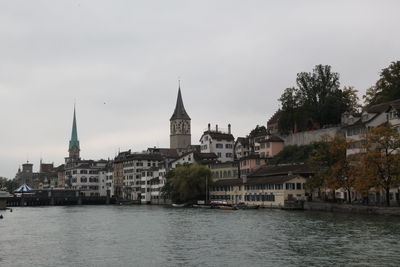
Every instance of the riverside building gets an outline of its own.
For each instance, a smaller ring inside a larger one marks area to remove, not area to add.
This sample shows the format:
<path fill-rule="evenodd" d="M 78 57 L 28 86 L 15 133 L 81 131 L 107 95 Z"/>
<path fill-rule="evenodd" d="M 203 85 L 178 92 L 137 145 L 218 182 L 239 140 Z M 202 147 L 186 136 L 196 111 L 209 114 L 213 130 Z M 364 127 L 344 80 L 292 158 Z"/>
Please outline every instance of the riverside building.
<path fill-rule="evenodd" d="M 315 170 L 311 166 L 304 164 L 298 164 L 294 165 L 268 166 L 262 167 L 247 177 L 247 179 L 221 179 L 216 181 L 210 189 L 210 201 L 225 201 L 229 204 L 236 204 L 243 203 L 251 205 L 256 205 L 274 207 L 285 207 L 285 202 L 292 201 L 301 200 L 305 199 L 306 194 L 304 186 L 307 178 L 315 174 Z"/>
<path fill-rule="evenodd" d="M 211 129 L 210 123 L 208 124 L 208 128 L 203 134 L 200 139 L 200 149 L 201 153 L 215 153 L 218 157 L 218 161 L 223 162 L 234 161 L 234 147 L 235 141 L 233 136 L 231 133 L 231 126 L 232 125 L 228 124 L 228 130 L 226 131 L 218 128 L 218 125 L 216 125 L 215 129 Z"/>

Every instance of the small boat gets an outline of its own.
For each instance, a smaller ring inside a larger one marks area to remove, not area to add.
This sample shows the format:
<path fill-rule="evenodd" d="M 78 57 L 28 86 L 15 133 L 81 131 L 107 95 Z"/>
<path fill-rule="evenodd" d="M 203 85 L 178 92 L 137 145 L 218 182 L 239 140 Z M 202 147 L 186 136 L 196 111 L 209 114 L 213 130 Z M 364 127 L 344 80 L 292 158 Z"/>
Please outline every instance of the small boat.
<path fill-rule="evenodd" d="M 239 204 L 234 206 L 237 207 L 239 209 L 247 210 L 248 209 L 257 209 L 261 206 L 257 205 L 251 205 L 243 204 Z"/>
<path fill-rule="evenodd" d="M 211 205 L 203 205 L 195 204 L 191 206 L 194 208 L 209 209 L 213 208 L 212 207 Z"/>
<path fill-rule="evenodd" d="M 186 204 L 178 204 L 174 203 L 173 202 L 172 207 L 178 208 L 182 208 L 186 206 Z"/>
<path fill-rule="evenodd" d="M 3 215 L 1 213 L 0 215 L 0 219 L 3 219 Z"/>
<path fill-rule="evenodd" d="M 239 209 L 236 207 L 224 205 L 220 205 L 216 207 L 219 209 L 228 210 L 235 210 Z"/>

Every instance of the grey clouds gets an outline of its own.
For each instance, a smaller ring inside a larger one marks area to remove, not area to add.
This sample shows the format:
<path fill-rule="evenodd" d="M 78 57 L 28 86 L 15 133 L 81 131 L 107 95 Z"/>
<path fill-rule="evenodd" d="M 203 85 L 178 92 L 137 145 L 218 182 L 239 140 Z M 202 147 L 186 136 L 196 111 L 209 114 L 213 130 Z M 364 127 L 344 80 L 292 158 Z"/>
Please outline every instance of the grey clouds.
<path fill-rule="evenodd" d="M 208 122 L 224 127 L 231 122 L 234 136 L 246 135 L 256 124 L 264 124 L 279 106 L 278 99 L 284 88 L 294 86 L 297 72 L 311 71 L 315 64 L 328 64 L 341 75 L 341 86 L 352 85 L 362 93 L 377 80 L 380 70 L 399 58 L 400 51 L 399 18 L 400 1 L 183 1 L 12 1 L 0 0 L 0 176 L 13 177 L 19 165 L 28 159 L 38 167 L 39 160 L 61 164 L 67 152 L 72 122 L 73 105 L 76 98 L 78 133 L 81 144 L 81 156 L 87 159 L 112 158 L 119 149 L 141 150 L 154 146 L 167 147 L 169 143 L 169 120 L 175 105 L 179 76 L 182 81 L 182 93 L 186 109 L 192 119 L 192 143 L 197 143 Z"/>

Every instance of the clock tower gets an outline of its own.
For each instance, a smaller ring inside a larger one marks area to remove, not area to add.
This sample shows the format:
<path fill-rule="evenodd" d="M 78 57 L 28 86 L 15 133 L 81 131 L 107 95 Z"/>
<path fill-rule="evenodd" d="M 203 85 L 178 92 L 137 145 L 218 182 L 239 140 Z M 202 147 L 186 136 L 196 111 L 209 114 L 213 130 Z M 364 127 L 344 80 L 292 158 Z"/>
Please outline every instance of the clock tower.
<path fill-rule="evenodd" d="M 181 149 L 186 148 L 191 145 L 191 120 L 186 111 L 184 107 L 181 92 L 179 85 L 177 101 L 175 109 L 173 114 L 170 120 L 170 149 Z"/>

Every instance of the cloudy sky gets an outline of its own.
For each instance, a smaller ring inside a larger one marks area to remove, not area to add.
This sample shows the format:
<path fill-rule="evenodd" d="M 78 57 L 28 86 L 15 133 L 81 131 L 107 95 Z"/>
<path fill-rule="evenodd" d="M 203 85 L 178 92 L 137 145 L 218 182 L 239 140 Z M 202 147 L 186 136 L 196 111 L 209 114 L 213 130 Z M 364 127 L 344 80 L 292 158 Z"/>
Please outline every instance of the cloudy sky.
<path fill-rule="evenodd" d="M 279 106 L 278 99 L 284 88 L 295 85 L 296 73 L 311 70 L 315 64 L 329 64 L 340 74 L 342 86 L 352 85 L 362 93 L 377 80 L 380 70 L 400 58 L 399 12 L 400 1 L 319 1 L 278 1 L 190 0 L 128 1 L 116 0 L 22 1 L 0 0 L 0 176 L 13 177 L 19 165 L 29 160 L 37 168 L 41 157 L 46 162 L 62 163 L 67 153 L 71 130 L 73 107 L 75 99 L 77 107 L 78 133 L 81 144 L 81 156 L 86 159 L 112 158 L 118 150 L 132 149 L 138 151 L 154 146 L 169 147 L 169 119 L 175 106 L 179 76 L 182 82 L 182 92 L 185 106 L 192 119 L 192 142 L 197 143 L 208 122 L 225 127 L 230 122 L 235 136 L 245 135 L 257 124 L 263 125 Z"/>

